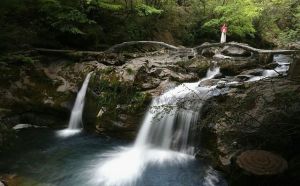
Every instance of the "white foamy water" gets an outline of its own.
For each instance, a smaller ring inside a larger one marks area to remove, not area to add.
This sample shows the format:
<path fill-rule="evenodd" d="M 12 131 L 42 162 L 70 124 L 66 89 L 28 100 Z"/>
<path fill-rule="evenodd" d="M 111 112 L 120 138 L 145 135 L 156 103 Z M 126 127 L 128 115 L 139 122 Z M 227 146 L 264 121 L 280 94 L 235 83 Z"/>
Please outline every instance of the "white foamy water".
<path fill-rule="evenodd" d="M 69 128 L 59 131 L 58 130 L 58 135 L 62 137 L 65 137 L 77 134 L 78 133 L 80 133 L 83 127 L 82 122 L 82 117 L 85 100 L 86 93 L 88 86 L 88 85 L 92 72 L 91 72 L 87 74 L 87 75 L 80 90 L 77 95 L 74 106 L 73 106 L 69 122 L 68 127 Z"/>
<path fill-rule="evenodd" d="M 195 83 L 184 83 L 166 92 L 162 95 L 154 99 L 145 117 L 134 144 L 132 147 L 118 149 L 100 156 L 96 167 L 91 168 L 91 177 L 90 182 L 95 185 L 112 186 L 130 186 L 135 184 L 148 166 L 154 164 L 158 165 L 175 164 L 184 164 L 194 159 L 193 152 L 193 148 L 190 137 L 190 129 L 198 122 L 199 114 L 203 101 L 212 96 L 211 91 L 215 87 L 200 87 L 198 86 L 201 81 L 213 78 L 221 70 L 217 67 L 208 70 L 206 77 L 200 81 Z M 178 106 L 182 104 L 183 107 Z"/>
<path fill-rule="evenodd" d="M 153 100 L 144 120 L 135 142 L 135 146 L 154 146 L 165 149 L 175 149 L 187 153 L 192 154 L 192 149 L 188 145 L 190 127 L 198 121 L 199 114 L 203 101 L 210 97 L 210 91 L 215 87 L 200 87 L 198 86 L 200 82 L 212 78 L 221 71 L 217 66 L 216 68 L 208 70 L 206 77 L 199 82 L 193 83 L 184 83 L 168 91 L 159 97 Z M 178 107 L 178 102 L 182 107 L 184 108 Z"/>
<path fill-rule="evenodd" d="M 131 186 L 136 184 L 136 183 L 143 174 L 148 165 L 154 165 L 179 164 L 183 164 L 195 158 L 193 156 L 178 152 L 174 151 L 162 150 L 164 149 L 144 148 L 128 147 L 126 148 L 122 148 L 103 154 L 99 157 L 99 161 L 91 170 L 88 174 L 91 174 L 91 178 L 89 184 L 93 185 L 110 186 Z"/>
<path fill-rule="evenodd" d="M 249 79 L 248 82 L 258 81 L 259 80 L 270 77 L 276 77 L 280 75 L 287 75 L 288 69 L 289 71 L 289 66 L 292 59 L 288 56 L 279 54 L 274 56 L 274 62 L 275 62 L 279 65 L 274 69 L 268 70 L 264 70 L 261 76 L 255 76 Z"/>

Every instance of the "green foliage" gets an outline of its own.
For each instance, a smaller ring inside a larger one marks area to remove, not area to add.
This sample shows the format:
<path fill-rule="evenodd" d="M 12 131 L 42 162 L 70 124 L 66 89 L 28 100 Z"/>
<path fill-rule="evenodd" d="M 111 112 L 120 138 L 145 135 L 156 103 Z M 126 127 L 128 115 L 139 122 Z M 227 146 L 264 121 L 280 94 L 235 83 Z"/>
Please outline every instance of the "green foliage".
<path fill-rule="evenodd" d="M 30 57 L 20 54 L 7 54 L 9 55 L 1 56 L 0 57 L 0 63 L 9 63 L 11 62 L 15 63 L 19 63 L 32 64 L 36 61 Z"/>
<path fill-rule="evenodd" d="M 87 2 L 88 8 L 86 8 L 90 11 L 96 9 L 103 9 L 113 11 L 119 11 L 124 9 L 124 6 L 121 4 L 117 4 L 113 2 L 111 2 L 100 0 L 87 0 Z"/>
<path fill-rule="evenodd" d="M 262 14 L 256 24 L 257 29 L 259 33 L 262 37 L 268 41 L 279 45 L 280 44 L 288 42 L 295 41 L 299 40 L 300 26 L 300 2 L 296 0 L 273 0 L 271 1 L 257 1 L 258 5 L 259 6 L 263 7 Z"/>
<path fill-rule="evenodd" d="M 292 18 L 291 21 L 293 25 L 292 24 L 292 28 L 289 27 L 284 29 L 279 35 L 280 40 L 284 42 L 300 41 L 300 5 L 298 5 L 294 10 L 294 11 L 291 15 Z"/>
<path fill-rule="evenodd" d="M 91 87 L 94 87 L 94 92 L 98 93 L 98 101 L 99 107 L 103 107 L 107 110 L 106 114 L 109 114 L 109 117 L 117 117 L 119 112 L 116 108 L 123 104 L 127 107 L 125 112 L 130 113 L 135 113 L 140 109 L 144 107 L 145 103 L 149 98 L 147 94 L 139 92 L 134 86 L 127 84 L 118 80 L 118 78 L 113 72 L 105 75 L 96 74 L 91 81 Z M 98 79 L 100 75 L 100 80 Z"/>
<path fill-rule="evenodd" d="M 80 30 L 78 26 L 81 24 L 91 24 L 96 22 L 90 20 L 83 14 L 77 10 L 70 10 L 70 11 L 65 13 L 61 13 L 57 14 L 57 21 L 54 22 L 50 25 L 52 26 L 55 28 L 56 28 L 63 32 L 69 32 L 75 34 L 84 34 L 84 32 Z"/>
<path fill-rule="evenodd" d="M 197 45 L 205 41 L 218 41 L 220 36 L 220 26 L 224 23 L 228 24 L 228 35 L 233 39 L 245 40 L 249 36 L 262 38 L 267 41 L 277 44 L 299 40 L 300 26 L 300 14 L 299 1 L 295 0 L 229 0 L 225 1 L 213 0 L 208 1 L 190 0 L 181 1 L 169 0 L 159 0 L 153 1 L 143 0 L 27 0 L 0 0 L 0 50 L 34 46 L 39 47 L 58 48 L 62 47 L 75 48 L 81 48 L 95 50 L 102 49 L 110 45 L 130 40 L 158 40 L 173 44 L 192 45 Z"/>
<path fill-rule="evenodd" d="M 135 9 L 136 9 L 138 15 L 141 16 L 143 16 L 156 15 L 154 14 L 158 15 L 162 13 L 164 11 L 162 10 L 154 8 L 156 7 L 149 6 L 145 4 L 138 4 Z"/>
<path fill-rule="evenodd" d="M 41 6 L 41 10 L 40 8 L 41 13 L 45 15 L 45 21 L 55 29 L 56 29 L 64 33 L 79 34 L 85 34 L 80 27 L 84 25 L 92 24 L 96 23 L 94 21 L 87 18 L 87 15 L 81 12 L 73 7 L 63 6 L 59 1 L 55 0 L 40 0 Z"/>
<path fill-rule="evenodd" d="M 229 1 L 226 5 L 218 6 L 214 9 L 214 13 L 218 16 L 217 17 L 207 21 L 204 25 L 203 27 L 206 28 L 220 31 L 219 30 L 218 28 L 224 23 L 228 24 L 229 31 L 228 34 L 234 34 L 239 36 L 244 37 L 248 34 L 253 36 L 253 33 L 255 33 L 255 29 L 253 23 L 254 19 L 258 17 L 259 16 L 262 9 L 256 6 L 254 2 L 251 0 L 231 0 L 233 1 Z"/>

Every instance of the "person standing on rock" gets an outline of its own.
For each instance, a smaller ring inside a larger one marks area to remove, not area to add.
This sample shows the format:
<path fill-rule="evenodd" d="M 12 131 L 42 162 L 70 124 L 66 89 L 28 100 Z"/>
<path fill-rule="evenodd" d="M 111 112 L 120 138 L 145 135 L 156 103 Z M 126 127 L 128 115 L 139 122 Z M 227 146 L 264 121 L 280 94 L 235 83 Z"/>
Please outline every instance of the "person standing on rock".
<path fill-rule="evenodd" d="M 228 29 L 225 23 L 224 23 L 222 27 L 221 28 L 221 41 L 219 42 L 224 43 L 226 42 L 226 34 Z"/>

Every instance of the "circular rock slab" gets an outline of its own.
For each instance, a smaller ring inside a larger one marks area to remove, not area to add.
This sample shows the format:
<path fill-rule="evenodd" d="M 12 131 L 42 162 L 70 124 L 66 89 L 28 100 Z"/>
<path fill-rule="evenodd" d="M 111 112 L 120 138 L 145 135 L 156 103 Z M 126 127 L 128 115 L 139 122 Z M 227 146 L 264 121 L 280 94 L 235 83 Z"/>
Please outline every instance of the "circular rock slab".
<path fill-rule="evenodd" d="M 237 161 L 238 166 L 244 170 L 251 173 L 255 175 L 274 175 L 282 173 L 284 171 L 288 168 L 288 164 L 286 160 L 279 156 L 270 152 L 262 150 L 247 150 L 249 151 L 245 151 L 238 156 Z"/>

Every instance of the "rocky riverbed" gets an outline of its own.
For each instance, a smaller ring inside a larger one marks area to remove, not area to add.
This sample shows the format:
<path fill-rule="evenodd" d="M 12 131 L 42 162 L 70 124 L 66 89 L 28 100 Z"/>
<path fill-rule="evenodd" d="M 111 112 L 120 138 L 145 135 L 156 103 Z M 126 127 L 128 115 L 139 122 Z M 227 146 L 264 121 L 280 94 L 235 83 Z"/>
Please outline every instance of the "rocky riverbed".
<path fill-rule="evenodd" d="M 214 65 L 218 65 L 222 71 L 213 79 L 201 82 L 201 86 L 209 86 L 216 85 L 219 93 L 205 102 L 197 129 L 200 137 L 197 142 L 198 152 L 195 157 L 210 160 L 216 167 L 225 172 L 232 185 L 245 185 L 250 176 L 240 171 L 235 162 L 238 155 L 245 150 L 252 149 L 261 149 L 271 151 L 282 156 L 292 165 L 282 178 L 280 183 L 290 180 L 289 185 L 296 183 L 299 160 L 299 128 L 297 124 L 300 123 L 300 86 L 298 82 L 288 80 L 285 73 L 275 74 L 273 78 L 264 78 L 264 70 L 277 68 L 279 63 L 260 64 L 249 52 L 232 47 L 221 48 L 217 47 L 204 50 L 200 54 L 190 49 L 180 48 L 176 51 L 169 50 L 164 48 L 141 47 L 114 52 L 100 52 L 78 55 L 78 52 L 58 53 L 51 51 L 35 51 L 19 54 L 14 54 L 1 60 L 0 67 L 0 75 L 1 79 L 0 88 L 0 119 L 1 125 L 0 132 L 2 152 L 13 146 L 13 141 L 17 136 L 13 127 L 19 124 L 28 124 L 51 128 L 64 128 L 68 121 L 69 113 L 79 88 L 86 74 L 93 71 L 88 91 L 84 114 L 85 130 L 108 136 L 130 139 L 135 137 L 144 113 L 152 98 L 157 96 L 183 82 L 194 82 L 204 77 L 207 69 Z"/>

